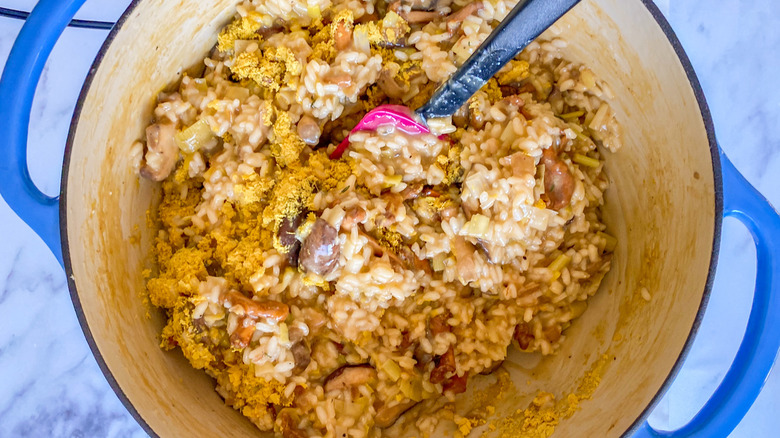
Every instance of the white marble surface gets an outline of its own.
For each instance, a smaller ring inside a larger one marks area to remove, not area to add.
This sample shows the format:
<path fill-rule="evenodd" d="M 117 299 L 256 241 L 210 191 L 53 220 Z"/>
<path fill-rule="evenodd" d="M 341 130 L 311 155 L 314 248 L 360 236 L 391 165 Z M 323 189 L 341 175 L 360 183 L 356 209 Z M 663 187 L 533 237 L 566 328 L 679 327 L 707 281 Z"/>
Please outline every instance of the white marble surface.
<path fill-rule="evenodd" d="M 105 437 L 146 436 L 109 388 L 87 346 L 70 301 L 63 272 L 43 243 L 0 201 L 0 314 L 4 315 L 0 333 L 0 437 Z M 712 111 L 720 143 L 736 165 L 774 205 L 780 205 L 780 140 L 774 133 L 780 124 L 780 88 L 762 84 L 775 84 L 780 65 L 780 5 L 774 0 L 657 0 L 688 53 L 699 76 Z M 673 387 L 654 412 L 650 422 L 657 427 L 681 426 L 694 414 L 717 386 L 735 353 L 746 323 L 755 271 L 754 251 L 748 233 L 734 221 L 725 221 L 720 262 L 709 310 L 692 352 Z M 35 158 L 30 170 L 35 180 L 48 194 L 58 191 L 59 171 L 70 116 L 83 79 L 107 31 L 68 29 L 55 50 L 38 89 L 31 122 L 30 156 Z M 780 372 L 775 370 L 749 413 L 733 433 L 734 437 L 776 437 L 780 426 Z M 78 16 L 85 19 L 116 20 L 129 0 L 90 0 Z M 4 60 L 22 23 L 0 17 L 0 58 Z M 32 0 L 0 0 L 0 6 L 29 10 L 36 2 Z"/>

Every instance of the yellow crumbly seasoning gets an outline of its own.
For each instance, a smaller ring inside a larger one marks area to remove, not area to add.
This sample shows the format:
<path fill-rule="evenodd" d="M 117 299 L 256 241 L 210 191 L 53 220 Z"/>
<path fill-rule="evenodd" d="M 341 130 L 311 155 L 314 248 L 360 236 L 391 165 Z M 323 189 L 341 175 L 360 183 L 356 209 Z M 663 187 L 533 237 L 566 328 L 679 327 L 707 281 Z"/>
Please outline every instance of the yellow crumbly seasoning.
<path fill-rule="evenodd" d="M 560 400 L 556 400 L 553 394 L 542 391 L 538 393 L 529 407 L 525 409 L 519 409 L 516 414 L 500 420 L 498 427 L 504 435 L 520 438 L 547 438 L 552 435 L 555 429 L 561 420 L 571 417 L 579 408 L 580 402 L 591 398 L 600 383 L 601 377 L 609 360 L 609 355 L 602 355 L 585 374 L 574 392 L 568 394 Z"/>
<path fill-rule="evenodd" d="M 512 60 L 509 64 L 510 67 L 506 70 L 498 73 L 496 77 L 500 85 L 506 85 L 518 82 L 526 78 L 530 75 L 529 64 L 527 61 L 519 60 Z"/>
<path fill-rule="evenodd" d="M 486 83 L 481 89 L 481 91 L 485 92 L 489 101 L 496 102 L 502 99 L 503 95 L 500 88 L 499 83 L 495 78 L 490 78 Z"/>
<path fill-rule="evenodd" d="M 238 18 L 222 30 L 218 36 L 218 51 L 225 52 L 233 49 L 236 40 L 250 40 L 259 38 L 258 30 L 264 25 L 264 17 L 260 14 L 256 12 L 249 12 L 246 16 Z"/>
<path fill-rule="evenodd" d="M 365 23 L 356 25 L 354 30 L 364 32 L 367 36 L 369 41 L 372 45 L 393 46 L 400 44 L 405 36 L 408 34 L 411 29 L 407 22 L 399 15 L 393 11 L 389 11 L 379 23 L 372 21 Z"/>
<path fill-rule="evenodd" d="M 300 74 L 303 67 L 289 48 L 282 46 L 271 46 L 255 52 L 242 52 L 235 56 L 230 71 L 239 79 L 250 79 L 269 90 L 278 91 L 282 85 L 295 86 L 295 82 Z"/>
<path fill-rule="evenodd" d="M 345 159 L 336 161 L 329 159 L 326 153 L 322 150 L 317 150 L 310 155 L 306 166 L 296 163 L 283 170 L 276 175 L 277 182 L 272 192 L 270 202 L 263 212 L 263 227 L 275 223 L 277 228 L 282 219 L 286 217 L 292 217 L 304 209 L 314 210 L 313 200 L 316 191 L 326 191 L 337 187 L 339 183 L 352 174 L 354 164 L 351 160 Z"/>
<path fill-rule="evenodd" d="M 301 153 L 305 147 L 305 143 L 297 133 L 293 123 L 288 112 L 284 111 L 277 111 L 276 120 L 273 125 L 273 134 L 270 149 L 273 156 L 281 167 L 286 167 L 298 161 Z"/>
<path fill-rule="evenodd" d="M 167 349 L 179 347 L 194 368 L 206 370 L 228 394 L 228 404 L 254 419 L 271 418 L 265 414 L 269 404 L 289 405 L 291 401 L 283 397 L 284 386 L 276 381 L 269 382 L 254 376 L 252 366 L 243 364 L 241 355 L 232 349 L 225 330 L 196 325 L 192 315 L 193 308 L 203 299 L 196 295 L 198 284 L 208 276 L 207 266 L 217 263 L 225 270 L 225 276 L 231 288 L 246 289 L 252 274 L 262 267 L 262 253 L 272 246 L 272 231 L 259 226 L 262 210 L 261 202 L 249 202 L 245 205 L 235 205 L 225 202 L 219 216 L 224 219 L 220 227 L 206 234 L 197 242 L 193 240 L 185 247 L 181 228 L 188 223 L 183 218 L 194 215 L 201 192 L 192 186 L 182 198 L 182 186 L 171 180 L 163 184 L 162 200 L 157 210 L 157 228 L 162 229 L 153 249 L 159 272 L 150 274 L 147 289 L 151 302 L 167 312 L 167 323 L 161 334 L 161 347 Z"/>

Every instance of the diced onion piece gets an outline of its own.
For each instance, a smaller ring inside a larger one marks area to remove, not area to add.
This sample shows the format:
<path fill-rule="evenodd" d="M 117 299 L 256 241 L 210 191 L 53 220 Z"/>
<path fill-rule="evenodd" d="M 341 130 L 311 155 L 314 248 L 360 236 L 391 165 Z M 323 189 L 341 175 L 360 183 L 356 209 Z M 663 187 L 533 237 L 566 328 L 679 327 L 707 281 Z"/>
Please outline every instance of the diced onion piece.
<path fill-rule="evenodd" d="M 565 254 L 560 254 L 548 267 L 554 274 L 559 273 L 572 261 L 571 257 Z"/>
<path fill-rule="evenodd" d="M 205 120 L 200 120 L 187 128 L 179 132 L 175 136 L 175 141 L 177 145 L 182 152 L 191 154 L 212 142 L 215 138 L 214 134 L 208 124 Z"/>
<path fill-rule="evenodd" d="M 585 114 L 585 110 L 578 110 L 580 111 L 575 111 L 563 114 L 560 115 L 560 119 L 561 118 L 568 121 L 569 120 L 576 119 Z"/>
<path fill-rule="evenodd" d="M 597 232 L 596 234 L 603 239 L 604 239 L 605 243 L 604 249 L 609 252 L 615 251 L 614 250 L 617 244 L 617 239 L 614 237 L 608 234 L 601 232 Z"/>
<path fill-rule="evenodd" d="M 462 233 L 469 236 L 482 238 L 486 238 L 489 230 L 490 222 L 489 218 L 483 215 L 479 214 L 474 214 L 468 222 L 463 226 Z"/>
<path fill-rule="evenodd" d="M 401 370 L 399 366 L 396 362 L 391 359 L 389 359 L 382 364 L 382 369 L 385 371 L 392 381 L 396 381 L 400 378 L 401 374 Z"/>
<path fill-rule="evenodd" d="M 592 89 L 596 87 L 596 79 L 595 75 L 592 71 L 588 69 L 584 69 L 580 74 L 580 78 L 582 82 L 588 89 Z"/>
<path fill-rule="evenodd" d="M 400 385 L 400 389 L 403 394 L 408 398 L 414 401 L 421 401 L 423 398 L 423 392 L 422 381 L 415 379 L 406 379 L 401 381 Z"/>
<path fill-rule="evenodd" d="M 383 184 L 384 188 L 389 188 L 394 186 L 402 182 L 402 175 L 392 175 L 388 176 L 385 176 Z"/>
<path fill-rule="evenodd" d="M 249 97 L 250 93 L 248 89 L 244 87 L 232 86 L 228 86 L 225 95 L 225 99 L 229 100 L 233 100 L 237 99 L 240 100 L 244 100 Z"/>
<path fill-rule="evenodd" d="M 446 254 L 440 253 L 435 256 L 432 260 L 432 267 L 435 272 L 440 272 L 444 270 L 445 268 L 444 261 L 446 258 Z"/>
<path fill-rule="evenodd" d="M 257 43 L 257 41 L 253 40 L 235 40 L 234 45 L 234 53 L 237 53 L 235 54 L 246 52 L 246 50 L 249 46 L 249 45 L 253 43 Z"/>
<path fill-rule="evenodd" d="M 322 14 L 321 15 L 321 10 L 318 4 L 309 4 L 307 7 L 307 12 L 310 18 L 314 20 L 321 18 Z"/>
<path fill-rule="evenodd" d="M 593 168 L 597 168 L 600 164 L 599 160 L 588 156 L 577 153 L 576 152 L 571 160 L 575 162 L 584 166 Z"/>
<path fill-rule="evenodd" d="M 287 325 L 284 323 L 280 323 L 279 326 L 279 335 L 280 341 L 284 344 L 289 344 L 290 340 L 289 339 L 289 333 Z"/>

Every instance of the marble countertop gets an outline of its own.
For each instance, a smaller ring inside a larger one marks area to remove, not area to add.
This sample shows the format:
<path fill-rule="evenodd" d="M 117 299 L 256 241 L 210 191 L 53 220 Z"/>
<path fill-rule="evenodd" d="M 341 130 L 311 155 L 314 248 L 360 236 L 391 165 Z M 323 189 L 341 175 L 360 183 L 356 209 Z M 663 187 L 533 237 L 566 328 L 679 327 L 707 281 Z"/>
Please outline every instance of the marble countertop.
<path fill-rule="evenodd" d="M 72 306 L 62 269 L 39 238 L 0 201 L 0 314 L 4 315 L 0 333 L 0 437 L 143 437 L 144 433 L 115 396 L 97 366 L 86 343 Z M 780 124 L 780 87 L 775 86 L 780 64 L 780 3 L 770 0 L 657 0 L 689 55 L 702 84 L 713 115 L 719 142 L 739 170 L 775 205 L 780 206 L 780 140 L 773 132 Z M 692 417 L 715 389 L 734 356 L 746 324 L 755 272 L 755 251 L 747 231 L 734 220 L 725 220 L 719 266 L 711 299 L 700 333 L 677 380 L 651 416 L 651 424 L 660 428 L 679 427 Z M 84 77 L 108 31 L 68 28 L 55 49 L 38 88 L 32 114 L 29 157 L 34 157 L 30 172 L 45 193 L 57 193 L 62 154 L 72 111 Z M 776 437 L 780 426 L 780 370 L 775 369 L 752 408 L 731 436 L 736 437 Z M 79 18 L 115 21 L 130 0 L 89 0 L 79 14 Z M 6 58 L 22 22 L 0 17 L 0 59 Z M 30 11 L 35 0 L 0 0 L 0 6 Z"/>

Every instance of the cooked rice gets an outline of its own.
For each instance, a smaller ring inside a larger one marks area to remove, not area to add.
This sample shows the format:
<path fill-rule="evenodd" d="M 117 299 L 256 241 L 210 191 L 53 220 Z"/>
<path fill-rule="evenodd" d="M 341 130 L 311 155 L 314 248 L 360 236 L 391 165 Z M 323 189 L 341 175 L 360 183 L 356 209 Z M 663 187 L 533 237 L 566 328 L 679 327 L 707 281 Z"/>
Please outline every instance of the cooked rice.
<path fill-rule="evenodd" d="M 488 2 L 453 28 L 444 15 L 469 3 L 459 0 L 441 9 L 442 17 L 408 27 L 401 17 L 411 13 L 404 1 L 392 14 L 370 0 L 251 0 L 239 4 L 235 21 L 220 35 L 219 48 L 204 60 L 205 71 L 198 77 L 184 76 L 176 91 L 159 95 L 154 123 L 175 125 L 181 153 L 175 168 L 162 184 L 162 202 L 155 213 L 160 225 L 154 252 L 158 267 L 147 283 L 151 300 L 169 315 L 161 343 L 166 348 L 180 347 L 191 363 L 215 377 L 219 394 L 261 428 L 286 436 L 383 436 L 375 421 L 380 410 L 457 394 L 466 378 L 492 369 L 506 358 L 510 344 L 527 352 L 555 353 L 610 267 L 614 238 L 605 233 L 600 210 L 608 183 L 603 167 L 603 152 L 620 149 L 620 129 L 607 100 L 612 92 L 589 68 L 563 60 L 564 40 L 535 41 L 470 100 L 464 114 L 430 122 L 434 134 L 411 136 L 389 128 L 351 134 L 349 149 L 339 161 L 327 157 L 366 111 L 385 102 L 417 107 L 462 63 L 516 3 L 511 0 Z M 347 365 L 369 364 L 376 374 L 370 381 L 327 391 L 325 387 Z M 319 239 L 329 246 L 333 260 L 321 261 L 306 253 L 306 245 Z M 299 254 L 283 241 L 281 229 L 295 217 L 294 240 L 304 243 Z M 415 425 L 430 432 L 442 418 L 420 410 Z M 304 118 L 312 118 L 320 128 L 313 142 L 303 130 Z M 545 172 L 568 175 L 564 187 L 547 184 Z M 333 48 L 344 28 L 351 31 L 347 48 Z M 390 68 L 400 92 L 389 88 L 382 70 Z M 141 142 L 131 147 L 131 159 L 140 163 Z M 454 358 L 454 369 L 442 369 L 449 356 Z M 194 135 L 198 122 L 209 128 Z"/>

